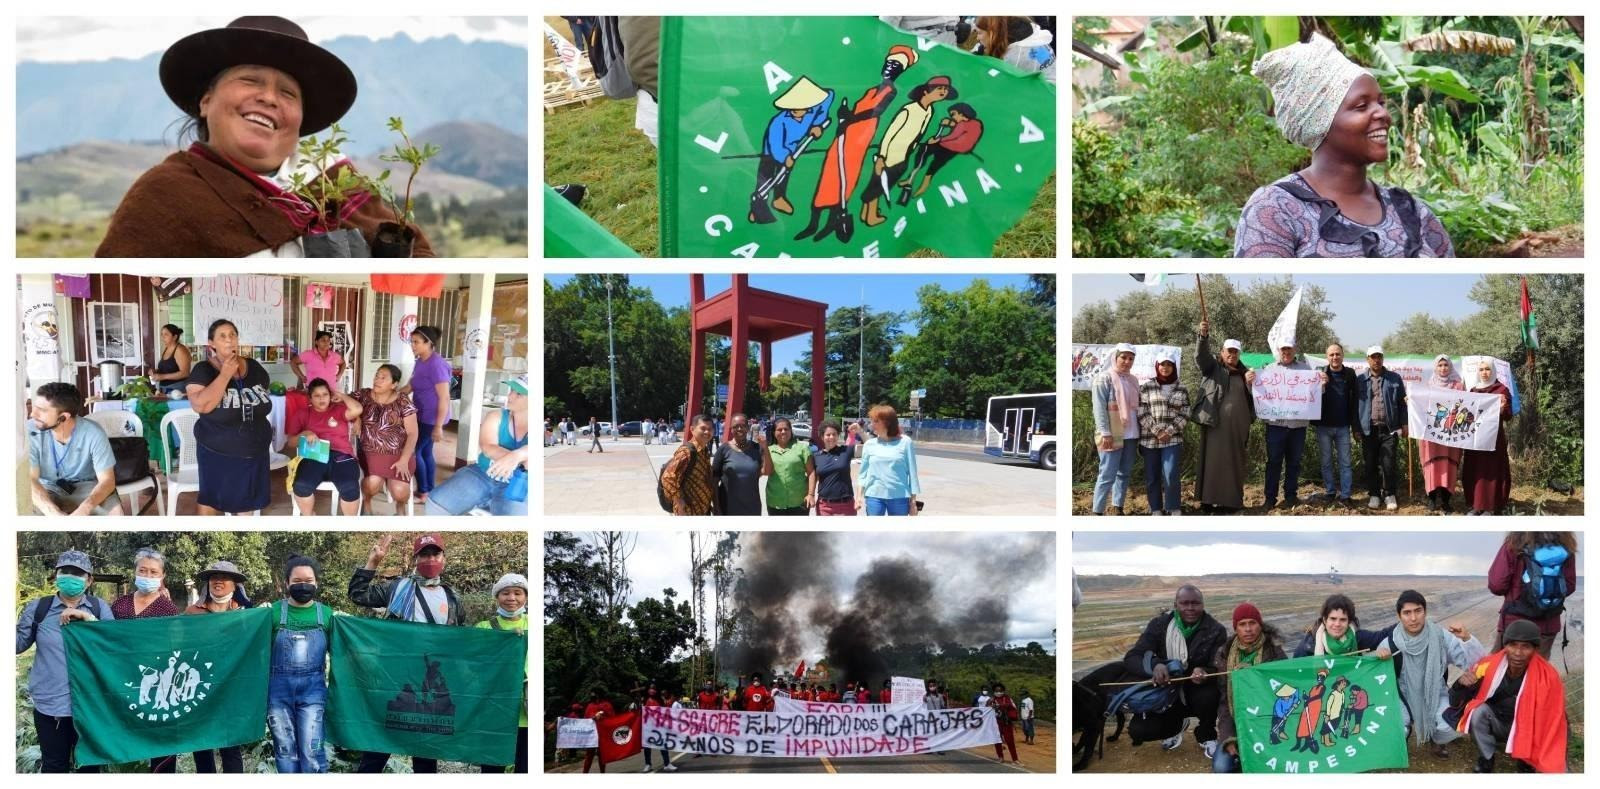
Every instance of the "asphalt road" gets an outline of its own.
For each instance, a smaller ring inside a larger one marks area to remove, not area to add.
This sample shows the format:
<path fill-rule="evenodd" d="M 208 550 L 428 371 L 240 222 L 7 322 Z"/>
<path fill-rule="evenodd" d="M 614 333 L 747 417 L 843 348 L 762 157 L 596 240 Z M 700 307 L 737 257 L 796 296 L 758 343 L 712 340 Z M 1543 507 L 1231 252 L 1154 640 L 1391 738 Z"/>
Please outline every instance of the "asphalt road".
<path fill-rule="evenodd" d="M 938 755 L 929 754 L 883 758 L 809 759 L 714 756 L 698 757 L 688 753 L 672 753 L 672 761 L 678 773 L 1023 773 L 1030 772 L 1019 765 L 1004 764 L 969 751 L 953 751 Z M 643 768 L 643 754 L 607 765 L 607 773 L 639 773 Z M 660 752 L 652 755 L 653 772 L 661 771 Z M 562 772 L 572 771 L 567 766 Z"/>
<path fill-rule="evenodd" d="M 980 448 L 966 450 L 941 447 L 933 447 L 920 443 L 916 448 L 916 453 L 920 456 L 926 456 L 957 460 L 984 462 L 1035 470 L 1047 474 L 1035 464 L 1025 458 L 1000 458 L 983 453 Z"/>

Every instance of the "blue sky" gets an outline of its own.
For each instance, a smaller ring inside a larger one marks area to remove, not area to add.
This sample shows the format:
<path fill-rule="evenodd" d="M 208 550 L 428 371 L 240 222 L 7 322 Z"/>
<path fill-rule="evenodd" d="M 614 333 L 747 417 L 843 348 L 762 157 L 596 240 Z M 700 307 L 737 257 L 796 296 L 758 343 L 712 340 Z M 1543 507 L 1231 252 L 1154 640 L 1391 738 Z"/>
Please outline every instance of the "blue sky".
<path fill-rule="evenodd" d="M 963 290 L 974 280 L 985 279 L 994 288 L 1013 287 L 1024 291 L 1027 286 L 1027 274 L 969 275 L 795 275 L 751 274 L 750 286 L 829 304 L 829 313 L 839 307 L 859 304 L 864 292 L 869 312 L 891 311 L 908 313 L 917 309 L 916 291 L 924 285 L 936 284 L 948 291 Z M 689 274 L 649 275 L 632 274 L 630 280 L 632 286 L 649 288 L 657 301 L 667 307 L 689 305 Z M 801 355 L 810 350 L 810 337 L 798 337 L 773 344 L 774 367 L 778 371 L 794 368 Z M 730 274 L 706 274 L 706 295 L 713 295 L 727 289 L 732 281 Z M 546 275 L 547 282 L 559 287 L 572 278 L 570 274 Z M 904 322 L 900 329 L 910 335 L 914 327 Z"/>
<path fill-rule="evenodd" d="M 1328 307 L 1336 314 L 1331 325 L 1339 340 L 1348 346 L 1361 347 L 1379 343 L 1405 319 L 1418 312 L 1425 312 L 1438 319 L 1460 319 L 1476 313 L 1481 307 L 1467 297 L 1472 285 L 1480 279 L 1480 275 L 1363 275 L 1294 276 L 1294 282 L 1322 286 L 1328 295 Z M 1071 280 L 1071 307 L 1073 316 L 1085 305 L 1099 301 L 1114 303 L 1124 294 L 1147 287 L 1126 274 L 1108 275 L 1072 275 Z M 1161 289 L 1173 288 L 1193 292 L 1195 281 L 1193 274 L 1170 275 Z M 1256 281 L 1281 279 L 1282 274 L 1229 275 L 1230 282 L 1243 287 Z"/>

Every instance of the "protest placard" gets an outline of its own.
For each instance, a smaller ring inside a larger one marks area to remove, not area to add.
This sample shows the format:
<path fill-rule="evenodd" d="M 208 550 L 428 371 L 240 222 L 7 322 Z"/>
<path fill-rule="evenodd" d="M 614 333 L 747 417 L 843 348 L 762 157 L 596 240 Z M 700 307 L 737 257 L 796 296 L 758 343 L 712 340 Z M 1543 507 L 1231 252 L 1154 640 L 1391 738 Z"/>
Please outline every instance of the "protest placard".
<path fill-rule="evenodd" d="M 794 713 L 729 711 L 646 707 L 643 711 L 643 747 L 706 754 L 758 757 L 843 758 L 907 755 L 964 749 L 998 742 L 1000 738 L 992 708 L 920 709 L 912 706 L 865 705 L 865 709 L 830 710 L 831 705 L 802 702 L 808 710 Z"/>
<path fill-rule="evenodd" d="M 1074 344 L 1072 362 L 1072 385 L 1074 389 L 1088 390 L 1095 375 L 1105 370 L 1112 369 L 1114 344 Z M 1156 376 L 1155 366 L 1157 358 L 1169 353 L 1175 359 L 1181 377 L 1181 347 L 1168 345 L 1147 344 L 1135 346 L 1135 358 L 1131 372 L 1141 383 Z"/>
<path fill-rule="evenodd" d="M 1408 429 L 1410 437 L 1453 448 L 1482 451 L 1494 450 L 1499 431 L 1502 399 L 1499 395 L 1413 385 L 1407 389 Z"/>
<path fill-rule="evenodd" d="M 1296 369 L 1277 364 L 1270 364 L 1256 371 L 1251 391 L 1257 418 L 1264 420 L 1312 420 L 1321 418 L 1322 388 L 1321 373 L 1312 369 Z"/>
<path fill-rule="evenodd" d="M 559 749 L 570 748 L 589 748 L 598 747 L 598 735 L 594 719 L 557 717 L 557 739 L 555 747 Z"/>

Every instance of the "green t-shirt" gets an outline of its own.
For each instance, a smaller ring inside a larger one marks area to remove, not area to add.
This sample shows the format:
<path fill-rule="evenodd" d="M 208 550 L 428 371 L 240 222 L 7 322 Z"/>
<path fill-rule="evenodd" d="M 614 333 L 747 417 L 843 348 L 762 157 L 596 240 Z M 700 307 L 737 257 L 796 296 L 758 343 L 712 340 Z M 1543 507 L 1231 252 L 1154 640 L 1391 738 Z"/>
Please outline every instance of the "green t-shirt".
<path fill-rule="evenodd" d="M 786 450 L 775 443 L 768 446 L 774 471 L 767 481 L 766 498 L 768 507 L 783 509 L 803 506 L 808 486 L 806 467 L 812 452 L 808 443 L 796 439 Z"/>
<path fill-rule="evenodd" d="M 330 626 L 332 611 L 326 605 L 319 603 L 301 607 L 290 604 L 286 599 L 273 602 L 273 626 L 274 632 L 281 629 L 297 630 L 326 629 Z M 281 607 L 287 607 L 288 615 L 286 626 L 281 624 L 282 618 Z M 317 611 L 320 607 L 323 611 L 321 625 L 318 624 Z"/>
<path fill-rule="evenodd" d="M 496 613 L 492 617 L 498 621 L 499 629 L 518 632 L 526 636 L 529 620 L 526 614 L 512 619 L 505 618 Z M 528 726 L 528 706 L 525 692 L 518 726 L 525 728 Z M 476 623 L 475 627 L 486 629 L 495 629 L 495 622 L 488 620 Z M 531 661 L 531 650 L 528 655 Z M 524 685 L 526 683 L 526 667 Z"/>

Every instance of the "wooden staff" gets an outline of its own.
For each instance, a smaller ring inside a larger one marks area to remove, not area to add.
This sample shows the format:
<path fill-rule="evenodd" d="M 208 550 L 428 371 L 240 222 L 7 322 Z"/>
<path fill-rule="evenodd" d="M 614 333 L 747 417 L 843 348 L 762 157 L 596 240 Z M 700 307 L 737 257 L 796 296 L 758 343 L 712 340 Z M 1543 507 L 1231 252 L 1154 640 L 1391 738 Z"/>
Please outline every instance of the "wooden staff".
<path fill-rule="evenodd" d="M 1146 680 L 1100 684 L 1099 687 L 1119 687 L 1153 683 L 1153 679 Z M 1205 673 L 1198 679 L 1203 679 L 1235 673 L 1232 671 L 1222 671 L 1224 672 Z M 1375 651 L 1373 648 L 1345 654 L 1340 656 L 1344 657 L 1367 654 Z M 1170 682 L 1190 681 L 1196 679 L 1191 675 L 1170 678 Z"/>
<path fill-rule="evenodd" d="M 1208 322 L 1207 313 L 1204 298 L 1200 275 L 1196 272 L 1195 276 L 1197 293 L 1199 298 L 1200 313 L 1202 322 Z"/>
<path fill-rule="evenodd" d="M 1408 499 L 1414 498 L 1414 481 L 1412 464 L 1413 462 L 1413 451 L 1412 442 L 1403 437 L 1402 440 L 1407 444 L 1407 461 L 1408 483 Z M 1420 447 L 1416 447 L 1417 451 L 1420 451 Z"/>

